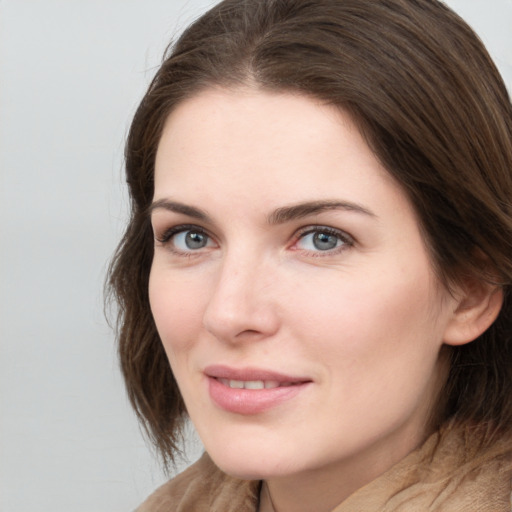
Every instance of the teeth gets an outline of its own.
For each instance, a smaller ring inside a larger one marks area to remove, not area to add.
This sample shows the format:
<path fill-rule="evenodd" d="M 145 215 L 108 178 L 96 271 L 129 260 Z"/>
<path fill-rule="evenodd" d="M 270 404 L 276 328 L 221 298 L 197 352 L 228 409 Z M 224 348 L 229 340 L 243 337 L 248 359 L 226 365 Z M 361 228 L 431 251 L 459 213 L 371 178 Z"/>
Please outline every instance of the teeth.
<path fill-rule="evenodd" d="M 222 378 L 218 378 L 220 383 L 233 389 L 247 389 L 251 390 L 272 389 L 280 387 L 280 383 L 277 381 L 249 381 L 231 380 Z M 282 385 L 290 385 L 286 383 Z"/>
<path fill-rule="evenodd" d="M 265 384 L 264 381 L 246 381 L 244 384 L 244 388 L 247 389 L 263 389 L 265 388 Z"/>

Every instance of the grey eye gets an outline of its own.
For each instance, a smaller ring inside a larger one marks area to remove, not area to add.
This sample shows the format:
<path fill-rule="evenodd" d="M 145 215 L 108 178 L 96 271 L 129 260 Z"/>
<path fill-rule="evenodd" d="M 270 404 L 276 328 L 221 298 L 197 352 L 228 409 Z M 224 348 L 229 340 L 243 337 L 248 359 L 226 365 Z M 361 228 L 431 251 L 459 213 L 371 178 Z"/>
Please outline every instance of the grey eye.
<path fill-rule="evenodd" d="M 208 241 L 206 236 L 201 233 L 195 233 L 190 231 L 186 233 L 185 240 L 186 245 L 190 249 L 198 249 L 206 246 Z"/>
<path fill-rule="evenodd" d="M 347 244 L 346 239 L 340 234 L 318 229 L 317 230 L 313 230 L 302 235 L 297 244 L 298 247 L 307 251 L 318 252 L 326 252 L 340 247 Z"/>
<path fill-rule="evenodd" d="M 314 233 L 312 238 L 312 242 L 315 248 L 321 251 L 329 250 L 337 247 L 340 241 L 339 237 L 331 234 L 325 233 Z"/>
<path fill-rule="evenodd" d="M 201 249 L 210 245 L 211 245 L 210 237 L 204 233 L 192 230 L 186 230 L 178 233 L 174 235 L 172 241 L 175 248 L 182 251 L 188 251 Z"/>

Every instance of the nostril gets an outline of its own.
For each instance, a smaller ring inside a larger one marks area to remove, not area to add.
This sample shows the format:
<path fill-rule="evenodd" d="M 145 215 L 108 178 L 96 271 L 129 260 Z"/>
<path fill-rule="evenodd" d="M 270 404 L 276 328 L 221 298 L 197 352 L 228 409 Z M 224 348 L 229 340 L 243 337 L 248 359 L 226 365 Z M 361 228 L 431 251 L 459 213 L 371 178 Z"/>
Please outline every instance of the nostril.
<path fill-rule="evenodd" d="M 237 336 L 248 335 L 259 335 L 260 333 L 259 331 L 251 329 L 248 329 L 238 334 Z"/>
<path fill-rule="evenodd" d="M 221 341 L 230 342 L 255 341 L 275 334 L 278 328 L 278 323 L 273 312 L 243 310 L 242 307 L 239 312 L 235 315 L 222 314 L 214 315 L 211 310 L 205 315 L 203 322 L 204 328 L 211 334 Z"/>

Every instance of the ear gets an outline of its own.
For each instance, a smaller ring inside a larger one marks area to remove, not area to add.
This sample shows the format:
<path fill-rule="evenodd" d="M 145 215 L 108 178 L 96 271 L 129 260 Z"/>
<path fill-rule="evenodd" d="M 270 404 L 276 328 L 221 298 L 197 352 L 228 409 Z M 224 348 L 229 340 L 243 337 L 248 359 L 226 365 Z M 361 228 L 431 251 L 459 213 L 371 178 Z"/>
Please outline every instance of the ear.
<path fill-rule="evenodd" d="M 455 346 L 466 344 L 476 339 L 488 329 L 497 318 L 503 303 L 503 291 L 501 287 L 497 285 L 485 282 L 475 277 L 467 279 L 463 286 L 459 287 L 456 294 L 455 307 L 453 314 L 447 325 L 445 332 L 444 341 L 445 344 Z"/>

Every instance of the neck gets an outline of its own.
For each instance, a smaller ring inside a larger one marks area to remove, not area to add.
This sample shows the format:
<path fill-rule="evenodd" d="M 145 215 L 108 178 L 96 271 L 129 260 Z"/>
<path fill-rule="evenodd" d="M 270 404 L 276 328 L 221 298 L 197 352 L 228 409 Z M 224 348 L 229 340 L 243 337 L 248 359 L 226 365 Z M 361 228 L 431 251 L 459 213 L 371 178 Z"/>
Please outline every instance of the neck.
<path fill-rule="evenodd" d="M 392 452 L 372 448 L 370 453 L 365 456 L 359 452 L 353 460 L 346 460 L 341 463 L 337 462 L 319 469 L 284 477 L 270 478 L 263 483 L 260 495 L 260 505 L 259 512 L 312 512 L 330 512 L 360 488 L 379 477 L 419 445 L 423 439 L 410 439 L 405 439 L 399 450 L 394 443 Z"/>

